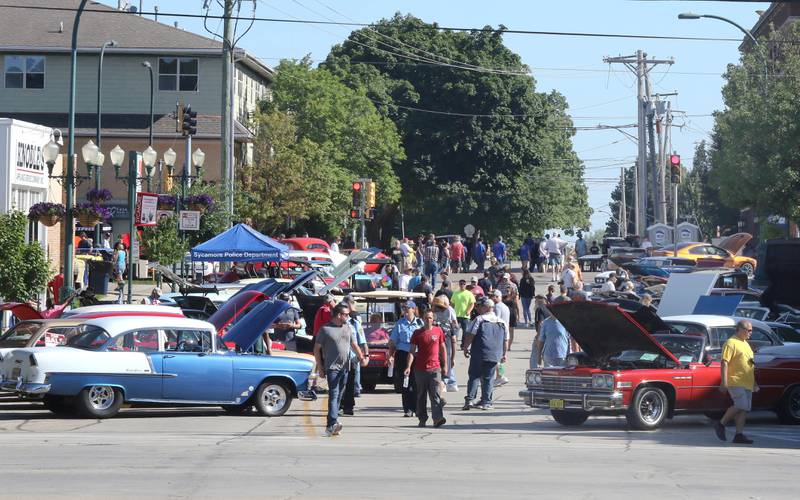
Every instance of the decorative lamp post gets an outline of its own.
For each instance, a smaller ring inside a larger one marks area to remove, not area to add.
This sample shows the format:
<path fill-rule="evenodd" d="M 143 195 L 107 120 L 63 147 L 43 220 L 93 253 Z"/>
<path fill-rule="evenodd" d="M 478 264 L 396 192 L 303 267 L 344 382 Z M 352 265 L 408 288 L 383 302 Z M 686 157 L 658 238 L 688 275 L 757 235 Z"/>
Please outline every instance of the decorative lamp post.
<path fill-rule="evenodd" d="M 153 166 L 157 153 L 150 147 L 143 153 L 132 151 L 128 153 L 128 176 L 119 176 L 122 163 L 124 160 L 125 152 L 118 144 L 110 153 L 112 163 L 114 167 L 116 179 L 121 181 L 128 186 L 128 200 L 130 252 L 128 260 L 127 299 L 128 303 L 133 303 L 132 290 L 134 270 L 133 248 L 137 236 L 136 232 L 135 217 L 137 182 L 141 180 L 146 180 L 149 186 L 151 182 Z M 139 159 L 145 162 L 145 154 L 150 164 L 146 171 L 147 175 L 140 177 L 137 170 Z"/>
<path fill-rule="evenodd" d="M 95 141 L 97 147 L 101 149 L 102 109 L 102 83 L 103 65 L 105 50 L 109 47 L 117 47 L 118 43 L 114 40 L 110 40 L 101 45 L 99 57 L 97 76 L 97 102 L 96 106 L 97 112 L 97 125 Z M 94 188 L 100 190 L 102 165 L 103 161 L 99 161 L 95 164 L 94 181 Z M 99 243 L 101 240 L 102 222 L 95 226 L 94 241 Z"/>
<path fill-rule="evenodd" d="M 142 160 L 146 169 L 147 189 L 149 193 L 151 190 L 151 182 L 154 166 L 156 162 L 158 157 L 158 153 L 151 147 L 153 146 L 149 146 L 142 154 Z"/>
<path fill-rule="evenodd" d="M 154 106 L 154 78 L 152 66 L 149 61 L 143 61 L 141 64 L 147 69 L 149 73 L 150 83 L 150 110 L 149 133 L 149 146 L 152 146 L 153 142 L 153 128 Z"/>

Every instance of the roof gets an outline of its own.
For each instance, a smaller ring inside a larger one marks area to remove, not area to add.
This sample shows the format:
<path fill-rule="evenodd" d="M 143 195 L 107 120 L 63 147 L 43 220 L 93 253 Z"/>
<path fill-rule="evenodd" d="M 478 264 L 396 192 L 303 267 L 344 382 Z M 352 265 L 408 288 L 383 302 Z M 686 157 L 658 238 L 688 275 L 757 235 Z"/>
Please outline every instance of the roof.
<path fill-rule="evenodd" d="M 65 312 L 65 316 L 71 316 L 79 314 L 89 314 L 120 311 L 129 312 L 142 312 L 143 314 L 148 312 L 169 313 L 175 314 L 180 311 L 171 306 L 148 305 L 142 304 L 99 304 L 101 305 L 85 306 L 70 310 Z"/>
<path fill-rule="evenodd" d="M 213 325 L 205 321 L 179 317 L 168 317 L 162 316 L 158 317 L 146 316 L 128 317 L 108 317 L 89 320 L 84 323 L 86 325 L 96 326 L 102 328 L 112 336 L 131 330 L 133 328 L 159 328 L 163 329 L 170 328 L 183 328 L 198 329 L 216 331 Z"/>
<path fill-rule="evenodd" d="M 103 137 L 149 137 L 149 114 L 104 114 L 102 118 L 103 127 L 101 131 Z M 65 135 L 68 131 L 68 113 L 4 113 L 4 116 L 53 128 L 59 128 Z M 219 115 L 197 115 L 197 133 L 193 137 L 197 139 L 211 138 L 218 139 L 221 135 L 221 119 Z M 154 114 L 153 137 L 179 137 L 175 129 L 175 118 L 170 114 Z M 97 120 L 95 113 L 76 113 L 76 125 L 75 132 L 76 136 L 95 137 Z M 234 137 L 237 141 L 247 142 L 251 140 L 253 135 L 241 122 L 235 121 Z"/>
<path fill-rule="evenodd" d="M 213 49 L 221 52 L 223 46 L 220 42 L 138 15 L 123 11 L 93 0 L 89 0 L 81 17 L 78 33 L 78 46 L 83 47 L 100 47 L 111 38 L 120 43 L 120 48 L 151 49 Z M 26 8 L 0 7 L 0 48 L 19 47 L 53 49 L 70 49 L 75 12 L 81 0 L 9 0 L 1 2 L 6 5 L 18 5 Z"/>
<path fill-rule="evenodd" d="M 95 52 L 112 37 L 120 47 L 106 49 L 106 53 L 168 53 L 172 54 L 193 53 L 199 55 L 222 56 L 222 42 L 142 16 L 118 9 L 94 0 L 89 0 L 81 17 L 78 32 L 78 47 L 81 52 L 88 51 Z M 71 47 L 72 31 L 76 10 L 81 0 L 6 0 L 1 4 L 20 7 L 0 7 L 0 50 L 9 51 L 68 52 Z M 256 58 L 242 50 L 237 49 L 237 60 L 264 77 L 271 79 L 275 72 Z"/>

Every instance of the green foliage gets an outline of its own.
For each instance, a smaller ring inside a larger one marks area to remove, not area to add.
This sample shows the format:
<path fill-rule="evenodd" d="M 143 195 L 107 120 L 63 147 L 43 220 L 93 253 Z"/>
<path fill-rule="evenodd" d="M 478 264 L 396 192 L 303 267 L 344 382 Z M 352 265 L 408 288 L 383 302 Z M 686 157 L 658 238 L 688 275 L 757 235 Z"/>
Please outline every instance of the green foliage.
<path fill-rule="evenodd" d="M 759 214 L 776 214 L 796 219 L 800 214 L 800 169 L 797 162 L 800 157 L 800 102 L 797 98 L 800 93 L 800 51 L 796 45 L 778 43 L 779 55 L 767 59 L 769 78 L 765 79 L 764 63 L 770 43 L 765 40 L 761 47 L 743 55 L 738 65 L 729 65 L 724 77 L 727 81 L 722 91 L 725 109 L 715 115 L 714 143 L 711 155 L 712 167 L 710 177 L 712 186 L 719 189 L 721 201 L 730 207 L 754 207 Z M 796 23 L 789 33 L 771 34 L 771 38 L 796 39 L 800 34 L 800 29 Z"/>
<path fill-rule="evenodd" d="M 192 247 L 198 244 L 206 241 L 214 237 L 228 229 L 228 225 L 231 215 L 224 206 L 222 193 L 222 189 L 212 182 L 202 181 L 195 181 L 189 188 L 186 196 L 206 194 L 211 196 L 215 201 L 214 205 L 202 213 L 200 219 L 200 229 L 197 231 L 185 231 L 182 233 L 188 246 Z M 172 194 L 180 195 L 180 185 L 173 190 Z"/>
<path fill-rule="evenodd" d="M 179 262 L 188 250 L 188 246 L 182 242 L 177 230 L 178 225 L 176 216 L 164 217 L 159 219 L 157 226 L 146 227 L 143 231 L 143 244 L 147 249 L 147 255 L 149 260 L 156 261 L 163 265 L 170 265 Z"/>
<path fill-rule="evenodd" d="M 37 242 L 25 243 L 25 232 L 28 221 L 24 213 L 12 211 L 0 214 L 0 270 L 0 297 L 9 302 L 13 301 L 24 302 L 30 300 L 36 300 L 38 295 L 45 287 L 50 278 L 49 262 L 46 258 L 43 250 Z"/>
<path fill-rule="evenodd" d="M 440 31 L 416 18 L 398 15 L 389 20 L 382 20 L 373 28 L 355 31 L 343 44 L 334 47 L 323 66 L 359 93 L 364 92 L 399 129 L 407 157 L 396 169 L 402 182 L 403 203 L 409 232 L 427 228 L 443 231 L 458 230 L 467 223 L 506 237 L 541 231 L 548 227 L 586 227 L 590 213 L 583 177 L 583 167 L 572 148 L 572 123 L 567 114 L 567 103 L 561 94 L 535 92 L 535 79 L 523 73 L 528 71 L 518 56 L 503 45 L 501 30 L 487 29 L 465 33 Z M 403 44 L 403 50 L 422 54 L 438 54 L 473 65 L 511 70 L 512 74 L 414 63 L 395 54 L 383 36 L 394 37 L 393 45 Z M 435 110 L 441 113 L 425 113 L 410 108 Z"/>
<path fill-rule="evenodd" d="M 275 178 L 275 186 L 259 186 L 254 196 L 268 192 L 275 193 L 283 189 L 302 197 L 290 201 L 286 195 L 258 210 L 256 198 L 241 200 L 237 208 L 242 214 L 258 214 L 254 221 L 260 221 L 267 227 L 275 227 L 283 219 L 290 218 L 301 225 L 315 225 L 329 232 L 340 232 L 351 203 L 349 182 L 359 177 L 368 177 L 376 181 L 378 204 L 396 204 L 400 198 L 400 183 L 394 167 L 405 158 L 399 135 L 392 121 L 381 115 L 362 89 L 358 87 L 351 89 L 326 69 L 311 69 L 308 59 L 299 62 L 283 61 L 278 65 L 275 79 L 272 86 L 273 99 L 260 102 L 261 113 L 254 125 L 263 125 L 256 139 L 257 162 L 250 170 L 251 182 L 262 174 L 277 173 L 286 174 L 302 184 L 290 187 L 287 179 Z M 277 130 L 266 130 L 269 125 L 277 126 Z M 270 144 L 275 155 L 269 159 Z M 294 166 L 300 171 L 288 174 Z"/>
<path fill-rule="evenodd" d="M 721 226 L 722 234 L 726 233 L 725 229 L 735 229 L 739 211 L 723 204 L 721 199 L 719 190 L 714 187 L 711 176 L 712 168 L 709 147 L 705 141 L 701 141 L 695 147 L 692 169 L 685 173 L 683 183 L 679 186 L 678 203 L 679 216 L 686 218 L 700 227 L 703 235 L 708 236 L 715 235 L 717 226 Z"/>
<path fill-rule="evenodd" d="M 636 234 L 636 229 L 634 223 L 634 210 L 635 166 L 624 169 L 625 183 L 625 190 L 627 226 L 627 234 Z M 605 234 L 616 237 L 619 233 L 618 217 L 619 218 L 622 195 L 621 187 L 618 183 L 611 194 L 611 200 L 609 203 L 609 212 L 614 215 L 608 219 L 605 230 Z"/>

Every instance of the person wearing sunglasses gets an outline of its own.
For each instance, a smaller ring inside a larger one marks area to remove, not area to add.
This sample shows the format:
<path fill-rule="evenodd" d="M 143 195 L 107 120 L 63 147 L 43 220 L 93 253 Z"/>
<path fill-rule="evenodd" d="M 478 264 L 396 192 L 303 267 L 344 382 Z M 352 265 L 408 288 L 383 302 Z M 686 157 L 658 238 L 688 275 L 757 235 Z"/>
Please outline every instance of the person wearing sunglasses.
<path fill-rule="evenodd" d="M 743 433 L 747 413 L 751 410 L 752 393 L 759 391 L 755 379 L 754 354 L 748 342 L 752 332 L 752 323 L 746 320 L 739 320 L 736 325 L 735 333 L 725 343 L 722 351 L 720 392 L 728 392 L 734 404 L 727 410 L 721 420 L 714 423 L 714 429 L 717 436 L 720 440 L 726 441 L 725 425 L 731 421 L 735 421 L 736 431 L 732 442 L 742 444 L 752 444 L 753 440 L 746 437 Z"/>

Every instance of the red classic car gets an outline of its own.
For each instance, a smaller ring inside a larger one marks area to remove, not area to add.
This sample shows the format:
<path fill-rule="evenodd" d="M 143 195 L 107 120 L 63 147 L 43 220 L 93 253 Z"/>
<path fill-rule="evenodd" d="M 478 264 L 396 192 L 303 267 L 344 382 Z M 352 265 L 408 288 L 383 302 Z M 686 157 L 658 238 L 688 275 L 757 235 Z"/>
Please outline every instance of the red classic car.
<path fill-rule="evenodd" d="M 704 413 L 710 416 L 717 415 L 731 404 L 729 397 L 719 391 L 720 375 L 719 350 L 707 350 L 705 337 L 699 336 L 671 334 L 669 328 L 656 315 L 644 309 L 632 314 L 609 304 L 586 302 L 573 302 L 552 306 L 551 311 L 581 347 L 582 352 L 569 355 L 566 367 L 528 370 L 526 374 L 527 389 L 518 393 L 530 407 L 549 409 L 555 421 L 563 425 L 580 425 L 591 415 L 625 415 L 630 426 L 635 429 L 650 430 L 658 427 L 667 419 L 681 413 Z M 782 423 L 800 424 L 800 357 L 774 355 L 756 359 L 756 378 L 761 390 L 753 395 L 753 409 L 776 411 Z"/>

